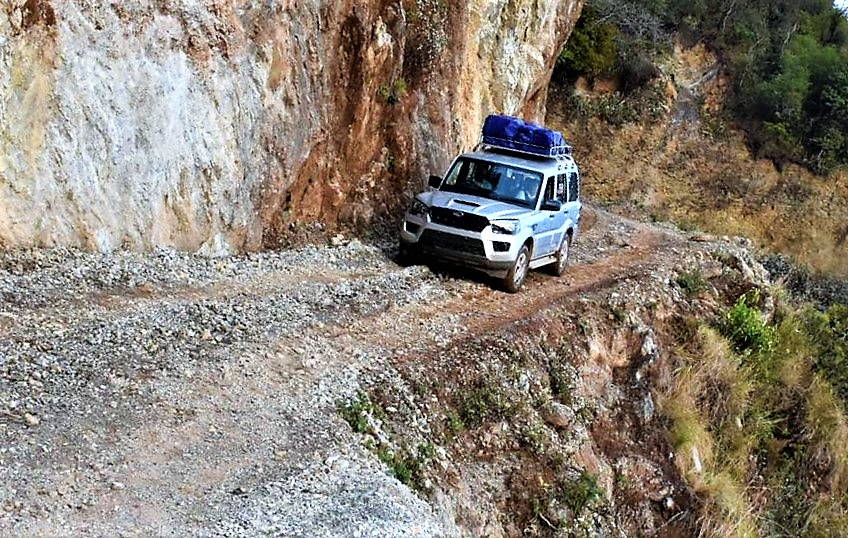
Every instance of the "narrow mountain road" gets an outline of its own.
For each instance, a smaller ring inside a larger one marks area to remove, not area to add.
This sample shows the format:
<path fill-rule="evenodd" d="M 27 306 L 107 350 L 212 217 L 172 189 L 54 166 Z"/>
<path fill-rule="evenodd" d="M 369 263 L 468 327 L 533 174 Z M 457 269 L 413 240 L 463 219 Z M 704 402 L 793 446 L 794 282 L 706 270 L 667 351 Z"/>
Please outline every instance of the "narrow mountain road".
<path fill-rule="evenodd" d="M 543 310 L 561 308 L 623 280 L 651 278 L 653 268 L 675 264 L 687 238 L 593 209 L 574 253 L 573 267 L 563 279 L 533 272 L 524 293 L 509 296 L 492 288 L 488 280 L 471 275 L 433 272 L 424 267 L 399 267 L 378 248 L 353 241 L 341 247 L 314 247 L 226 259 L 208 259 L 166 251 L 145 255 L 122 253 L 98 255 L 66 251 L 12 252 L 0 257 L 0 535 L 25 536 L 275 535 L 290 536 L 438 536 L 458 533 L 426 503 L 387 474 L 336 413 L 339 403 L 355 396 L 364 378 L 384 375 L 391 360 L 410 361 L 475 336 L 499 330 Z"/>

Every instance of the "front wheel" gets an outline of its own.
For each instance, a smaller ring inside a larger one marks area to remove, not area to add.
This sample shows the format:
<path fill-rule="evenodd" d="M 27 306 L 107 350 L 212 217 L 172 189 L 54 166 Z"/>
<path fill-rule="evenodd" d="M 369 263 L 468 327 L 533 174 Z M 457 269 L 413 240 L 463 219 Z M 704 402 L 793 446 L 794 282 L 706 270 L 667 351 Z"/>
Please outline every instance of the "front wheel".
<path fill-rule="evenodd" d="M 560 247 L 556 255 L 556 261 L 549 266 L 551 272 L 554 276 L 561 277 L 565 272 L 568 264 L 570 252 L 571 238 L 571 234 L 566 234 Z"/>
<path fill-rule="evenodd" d="M 524 284 L 529 271 L 530 257 L 530 253 L 529 249 L 525 244 L 520 251 L 513 266 L 509 271 L 503 281 L 503 284 L 506 290 L 511 293 L 516 293 L 520 291 Z"/>
<path fill-rule="evenodd" d="M 398 255 L 396 259 L 396 262 L 403 267 L 407 267 L 417 265 L 420 261 L 419 257 L 415 251 L 409 246 L 402 244 L 400 246 Z"/>

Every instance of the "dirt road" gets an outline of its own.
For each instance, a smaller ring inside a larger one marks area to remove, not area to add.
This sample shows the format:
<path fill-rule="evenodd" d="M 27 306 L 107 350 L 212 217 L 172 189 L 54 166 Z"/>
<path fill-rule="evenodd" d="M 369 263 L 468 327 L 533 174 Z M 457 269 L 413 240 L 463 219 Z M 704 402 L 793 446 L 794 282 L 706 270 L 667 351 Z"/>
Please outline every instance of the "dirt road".
<path fill-rule="evenodd" d="M 590 225 L 578 241 L 571 270 L 561 279 L 534 272 L 524 293 L 512 296 L 494 290 L 486 279 L 396 265 L 381 249 L 354 241 L 339 247 L 315 247 L 227 259 L 207 259 L 165 251 L 149 255 L 122 253 L 99 255 L 62 251 L 8 253 L 0 258 L 0 535 L 55 536 L 243 535 L 320 536 L 430 536 L 459 534 L 453 523 L 390 476 L 336 412 L 340 402 L 354 396 L 364 379 L 386 376 L 394 359 L 410 360 L 476 335 L 497 331 L 540 310 L 568 308 L 568 303 L 627 279 L 649 278 L 655 267 L 672 264 L 686 245 L 683 236 L 593 210 Z"/>

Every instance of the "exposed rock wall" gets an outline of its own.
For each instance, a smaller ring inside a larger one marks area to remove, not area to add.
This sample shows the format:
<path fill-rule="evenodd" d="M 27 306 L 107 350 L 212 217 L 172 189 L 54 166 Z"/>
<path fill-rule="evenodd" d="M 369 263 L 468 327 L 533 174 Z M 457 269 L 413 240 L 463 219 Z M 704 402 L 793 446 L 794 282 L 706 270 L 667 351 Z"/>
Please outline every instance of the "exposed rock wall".
<path fill-rule="evenodd" d="M 267 0 L 120 0 L 3 0 L 0 9 L 0 242 L 1 246 L 76 245 L 103 250 L 124 246 L 141 249 L 163 245 L 192 250 L 254 249 L 273 243 L 280 230 L 291 220 L 359 223 L 397 207 L 404 194 L 428 172 L 442 169 L 456 150 L 473 145 L 482 117 L 495 110 L 540 119 L 553 60 L 579 15 L 583 0 L 401 0 Z"/>

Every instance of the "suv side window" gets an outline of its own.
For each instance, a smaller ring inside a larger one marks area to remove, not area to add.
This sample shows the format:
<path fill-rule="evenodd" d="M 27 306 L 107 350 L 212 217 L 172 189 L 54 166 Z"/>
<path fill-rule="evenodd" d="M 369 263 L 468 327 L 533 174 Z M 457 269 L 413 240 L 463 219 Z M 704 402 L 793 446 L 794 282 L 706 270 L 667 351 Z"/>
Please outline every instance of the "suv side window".
<path fill-rule="evenodd" d="M 561 174 L 556 177 L 557 189 L 557 193 L 556 199 L 564 203 L 568 201 L 568 178 L 567 174 Z"/>
<path fill-rule="evenodd" d="M 577 172 L 572 172 L 569 177 L 568 202 L 575 202 L 579 200 L 580 188 L 580 181 L 579 176 Z"/>
<path fill-rule="evenodd" d="M 556 186 L 557 182 L 555 177 L 552 176 L 548 178 L 545 189 L 545 201 L 556 200 L 558 199 L 556 190 Z"/>

